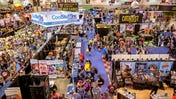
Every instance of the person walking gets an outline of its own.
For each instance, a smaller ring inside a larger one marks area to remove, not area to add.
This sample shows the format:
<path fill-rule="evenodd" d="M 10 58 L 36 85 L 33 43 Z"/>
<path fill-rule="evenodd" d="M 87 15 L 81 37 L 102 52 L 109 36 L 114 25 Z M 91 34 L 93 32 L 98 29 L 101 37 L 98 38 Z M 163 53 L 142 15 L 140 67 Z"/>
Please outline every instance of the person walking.
<path fill-rule="evenodd" d="M 150 94 L 154 94 L 152 93 L 156 94 L 157 94 L 157 93 L 159 86 L 159 80 L 157 80 L 153 82 L 153 88 L 150 93 Z"/>

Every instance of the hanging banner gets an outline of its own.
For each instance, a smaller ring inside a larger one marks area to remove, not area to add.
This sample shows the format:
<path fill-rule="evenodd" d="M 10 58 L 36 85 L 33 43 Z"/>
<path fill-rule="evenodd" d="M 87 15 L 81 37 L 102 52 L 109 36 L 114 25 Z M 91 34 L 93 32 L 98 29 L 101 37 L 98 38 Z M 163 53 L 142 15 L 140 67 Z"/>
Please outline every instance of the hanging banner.
<path fill-rule="evenodd" d="M 52 12 L 47 12 L 35 13 L 31 13 L 32 18 L 32 22 L 36 24 L 41 25 L 45 27 L 49 27 L 61 25 L 75 24 L 79 24 L 83 22 L 79 22 L 84 19 L 82 18 L 81 20 L 79 17 L 79 12 L 75 12 L 59 11 L 54 11 Z"/>
<path fill-rule="evenodd" d="M 65 73 L 64 64 L 63 60 L 48 60 L 47 63 L 49 71 L 49 75 L 53 75 L 53 76 L 57 75 L 57 77 L 64 77 L 64 71 Z"/>
<path fill-rule="evenodd" d="M 142 19 L 143 15 L 141 14 L 120 14 L 119 21 L 119 23 L 142 23 Z"/>
<path fill-rule="evenodd" d="M 49 72 L 47 64 L 47 60 L 39 60 L 39 74 L 42 75 L 48 75 L 49 73 L 47 72 Z"/>
<path fill-rule="evenodd" d="M 78 3 L 58 3 L 58 10 L 61 11 L 68 11 L 77 12 L 78 10 Z"/>
<path fill-rule="evenodd" d="M 35 74 L 39 74 L 40 73 L 39 70 L 39 64 L 37 59 L 30 59 L 31 69 L 32 67 L 32 73 Z"/>

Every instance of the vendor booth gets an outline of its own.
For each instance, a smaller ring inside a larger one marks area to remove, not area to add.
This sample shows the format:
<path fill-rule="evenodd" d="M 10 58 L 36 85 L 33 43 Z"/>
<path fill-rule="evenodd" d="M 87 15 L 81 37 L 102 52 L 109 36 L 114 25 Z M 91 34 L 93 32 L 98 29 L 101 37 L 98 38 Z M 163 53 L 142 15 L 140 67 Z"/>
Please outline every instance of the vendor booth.
<path fill-rule="evenodd" d="M 113 62 L 112 68 L 115 69 L 112 71 L 114 71 L 112 75 L 115 74 L 112 79 L 116 80 L 118 83 L 116 84 L 120 87 L 121 86 L 128 85 L 132 85 L 134 89 L 150 89 L 154 81 L 157 80 L 158 76 L 160 79 L 160 80 L 164 82 L 168 80 L 169 79 L 165 79 L 170 75 L 170 72 L 173 76 L 173 80 L 172 78 L 171 83 L 175 83 L 173 81 L 174 77 L 174 73 L 170 71 L 174 64 L 174 61 L 169 59 L 169 55 L 156 54 L 150 54 L 148 55 L 127 55 L 122 59 L 121 60 L 119 55 L 114 55 L 112 56 Z M 159 56 L 161 55 L 161 57 Z M 152 58 L 149 58 L 150 57 Z"/>

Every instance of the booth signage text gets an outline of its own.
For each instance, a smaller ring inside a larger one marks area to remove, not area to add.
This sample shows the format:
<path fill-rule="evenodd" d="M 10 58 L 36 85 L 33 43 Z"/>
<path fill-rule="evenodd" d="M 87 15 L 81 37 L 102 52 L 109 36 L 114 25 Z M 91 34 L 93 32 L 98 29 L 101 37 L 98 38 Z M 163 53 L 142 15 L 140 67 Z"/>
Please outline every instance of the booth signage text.
<path fill-rule="evenodd" d="M 78 3 L 58 3 L 58 10 L 67 11 L 71 11 L 75 12 L 78 11 Z"/>
<path fill-rule="evenodd" d="M 74 15 L 75 14 L 70 14 L 66 15 L 62 14 L 64 15 L 58 15 L 60 16 L 54 15 L 52 17 L 53 20 L 64 19 L 77 19 L 77 15 L 76 14 Z"/>
<path fill-rule="evenodd" d="M 129 14 L 120 14 L 119 23 L 142 23 L 142 14 L 131 15 Z"/>
<path fill-rule="evenodd" d="M 160 5 L 158 10 L 161 11 L 176 11 L 176 5 Z"/>

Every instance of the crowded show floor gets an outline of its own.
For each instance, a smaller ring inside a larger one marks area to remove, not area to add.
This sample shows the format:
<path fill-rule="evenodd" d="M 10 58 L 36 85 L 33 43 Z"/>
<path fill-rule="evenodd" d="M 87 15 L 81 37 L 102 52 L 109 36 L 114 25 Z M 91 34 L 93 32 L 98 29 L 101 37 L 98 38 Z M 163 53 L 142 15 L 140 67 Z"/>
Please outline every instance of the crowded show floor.
<path fill-rule="evenodd" d="M 11 6 L 11 0 L 8 3 L 8 8 L 4 7 L 0 8 L 0 91 L 0 99 L 176 99 L 176 16 L 175 10 L 176 5 L 173 3 L 163 4 L 164 1 L 157 5 L 141 5 L 145 2 L 134 0 L 120 7 L 113 6 L 112 0 L 110 3 L 109 8 L 92 6 L 88 7 L 82 7 L 78 2 L 47 2 L 43 4 L 46 6 L 42 6 L 33 0 L 33 4 Z"/>

